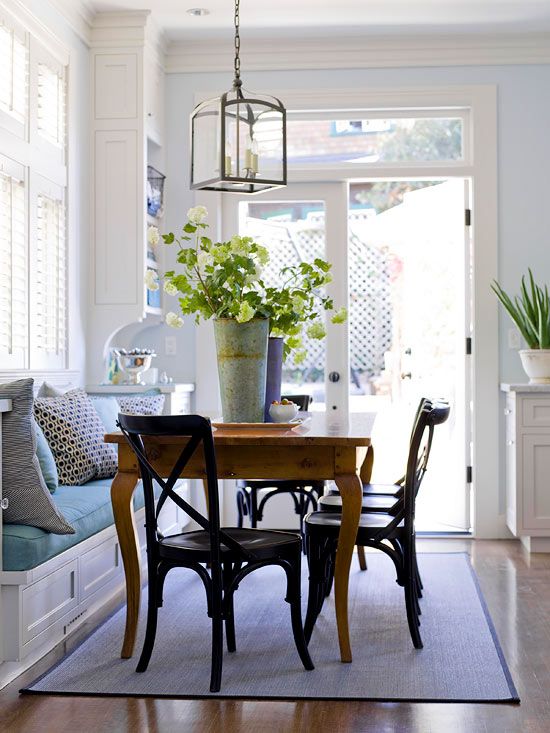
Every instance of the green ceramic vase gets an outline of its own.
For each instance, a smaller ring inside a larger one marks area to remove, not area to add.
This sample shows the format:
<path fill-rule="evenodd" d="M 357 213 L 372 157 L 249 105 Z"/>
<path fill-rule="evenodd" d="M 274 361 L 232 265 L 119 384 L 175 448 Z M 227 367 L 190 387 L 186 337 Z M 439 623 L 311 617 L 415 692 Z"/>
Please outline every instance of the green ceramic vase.
<path fill-rule="evenodd" d="M 254 319 L 245 323 L 239 323 L 233 319 L 217 319 L 214 323 L 218 367 L 223 417 L 224 422 L 263 422 L 266 385 L 266 374 L 269 319 Z"/>

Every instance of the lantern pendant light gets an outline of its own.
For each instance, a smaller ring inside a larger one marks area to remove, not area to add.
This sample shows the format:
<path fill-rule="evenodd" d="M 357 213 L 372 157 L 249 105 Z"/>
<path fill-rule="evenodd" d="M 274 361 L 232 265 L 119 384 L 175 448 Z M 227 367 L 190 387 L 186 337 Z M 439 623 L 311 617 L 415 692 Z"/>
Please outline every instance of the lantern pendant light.
<path fill-rule="evenodd" d="M 286 110 L 278 99 L 262 94 L 250 93 L 243 89 L 240 74 L 239 0 L 235 0 L 235 40 L 234 79 L 232 89 L 220 96 L 197 105 L 190 117 L 191 147 L 191 189 L 198 189 L 251 194 L 287 185 L 286 136 Z"/>

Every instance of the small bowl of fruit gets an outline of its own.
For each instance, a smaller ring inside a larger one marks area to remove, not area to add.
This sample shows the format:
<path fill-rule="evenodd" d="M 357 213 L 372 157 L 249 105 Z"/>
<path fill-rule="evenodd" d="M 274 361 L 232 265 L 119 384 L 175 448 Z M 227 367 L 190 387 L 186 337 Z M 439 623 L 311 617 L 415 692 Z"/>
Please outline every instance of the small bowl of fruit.
<path fill-rule="evenodd" d="M 299 409 L 298 405 L 291 401 L 283 398 L 281 401 L 273 401 L 269 408 L 269 414 L 274 423 L 288 423 L 295 419 L 298 413 Z"/>

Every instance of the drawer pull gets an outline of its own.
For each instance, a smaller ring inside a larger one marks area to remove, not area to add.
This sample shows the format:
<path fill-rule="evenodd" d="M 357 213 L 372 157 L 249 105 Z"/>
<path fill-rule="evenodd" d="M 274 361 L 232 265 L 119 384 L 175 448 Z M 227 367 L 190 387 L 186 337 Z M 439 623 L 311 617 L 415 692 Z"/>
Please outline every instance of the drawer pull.
<path fill-rule="evenodd" d="M 510 415 L 512 412 L 512 410 L 508 408 L 504 410 L 504 414 L 506 415 Z"/>
<path fill-rule="evenodd" d="M 513 440 L 508 440 L 507 443 L 508 446 L 510 446 L 514 445 L 515 441 Z"/>

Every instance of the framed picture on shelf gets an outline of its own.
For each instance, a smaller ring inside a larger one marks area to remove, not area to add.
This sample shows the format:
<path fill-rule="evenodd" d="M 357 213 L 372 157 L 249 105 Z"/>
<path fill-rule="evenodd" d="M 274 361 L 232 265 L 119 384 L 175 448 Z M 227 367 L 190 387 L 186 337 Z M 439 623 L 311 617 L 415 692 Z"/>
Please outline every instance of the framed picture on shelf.
<path fill-rule="evenodd" d="M 151 217 L 160 218 L 163 214 L 163 200 L 165 176 L 152 166 L 148 165 L 147 168 L 147 212 Z"/>

